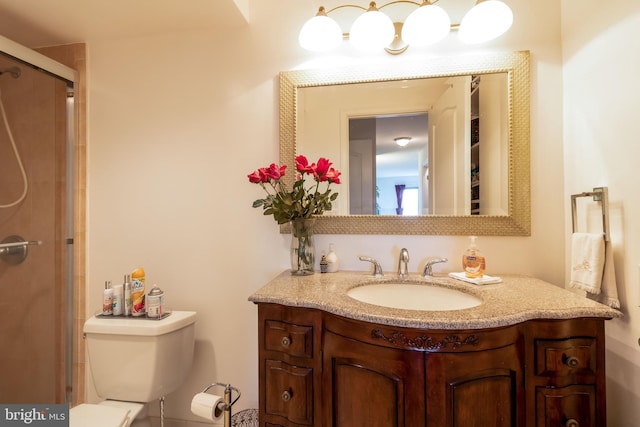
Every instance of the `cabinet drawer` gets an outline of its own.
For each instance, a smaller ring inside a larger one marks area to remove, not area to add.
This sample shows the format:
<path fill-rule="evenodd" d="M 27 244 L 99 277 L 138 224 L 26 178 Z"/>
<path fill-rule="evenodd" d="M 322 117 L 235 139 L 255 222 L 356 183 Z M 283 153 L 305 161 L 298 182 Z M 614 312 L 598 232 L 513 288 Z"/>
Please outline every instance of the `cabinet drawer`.
<path fill-rule="evenodd" d="M 313 425 L 313 368 L 299 367 L 275 360 L 265 360 L 265 380 L 266 384 L 265 399 L 265 410 L 267 414 L 278 415 L 298 424 Z"/>
<path fill-rule="evenodd" d="M 559 340 L 535 340 L 536 371 L 536 375 L 541 376 L 565 376 L 575 374 L 588 374 L 595 375 L 596 371 L 596 342 L 594 338 L 571 338 Z"/>
<path fill-rule="evenodd" d="M 575 385 L 571 386 L 558 388 L 548 388 L 540 387 L 536 389 L 537 422 L 535 427 L 597 427 L 596 408 L 596 399 L 595 386 L 581 385 Z"/>
<path fill-rule="evenodd" d="M 297 357 L 313 358 L 313 326 L 299 325 L 279 321 L 267 320 L 264 325 L 264 346 L 265 350 L 282 352 Z"/>

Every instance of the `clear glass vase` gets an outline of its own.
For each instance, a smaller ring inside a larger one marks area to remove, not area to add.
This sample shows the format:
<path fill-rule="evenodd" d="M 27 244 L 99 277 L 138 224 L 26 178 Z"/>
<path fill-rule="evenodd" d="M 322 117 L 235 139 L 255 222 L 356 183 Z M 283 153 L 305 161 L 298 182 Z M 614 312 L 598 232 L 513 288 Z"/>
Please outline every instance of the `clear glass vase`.
<path fill-rule="evenodd" d="M 291 275 L 309 275 L 314 274 L 315 257 L 314 238 L 314 232 L 315 218 L 297 219 L 291 221 L 291 244 L 290 248 L 291 266 Z"/>

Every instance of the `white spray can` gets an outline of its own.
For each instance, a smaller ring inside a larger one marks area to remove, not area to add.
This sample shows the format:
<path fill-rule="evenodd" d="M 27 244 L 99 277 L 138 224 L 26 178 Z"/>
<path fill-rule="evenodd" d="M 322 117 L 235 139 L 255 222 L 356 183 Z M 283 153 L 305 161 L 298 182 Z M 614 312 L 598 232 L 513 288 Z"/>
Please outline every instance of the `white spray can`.
<path fill-rule="evenodd" d="M 152 318 L 161 318 L 163 314 L 163 300 L 164 292 L 160 289 L 155 284 L 149 293 L 148 293 L 146 302 L 147 308 L 147 317 Z"/>
<path fill-rule="evenodd" d="M 111 287 L 111 282 L 106 280 L 105 284 L 105 288 L 103 292 L 103 304 L 102 315 L 113 315 L 113 290 Z"/>
<path fill-rule="evenodd" d="M 131 280 L 129 275 L 125 275 L 125 278 L 123 286 L 124 298 L 124 316 L 132 316 L 132 297 L 131 284 Z"/>
<path fill-rule="evenodd" d="M 122 316 L 123 314 L 124 296 L 123 285 L 115 285 L 113 288 L 113 316 Z"/>

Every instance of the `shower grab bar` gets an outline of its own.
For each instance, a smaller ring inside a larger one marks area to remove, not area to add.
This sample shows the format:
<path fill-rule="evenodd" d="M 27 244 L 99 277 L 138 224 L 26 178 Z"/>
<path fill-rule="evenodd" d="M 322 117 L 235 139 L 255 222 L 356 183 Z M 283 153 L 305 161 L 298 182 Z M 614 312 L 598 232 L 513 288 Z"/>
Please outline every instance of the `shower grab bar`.
<path fill-rule="evenodd" d="M 609 208 L 608 195 L 608 187 L 595 187 L 592 192 L 585 192 L 571 195 L 572 221 L 572 229 L 575 234 L 577 227 L 577 212 L 576 199 L 580 197 L 593 197 L 593 201 L 601 202 L 602 216 L 602 224 L 604 239 L 606 242 L 610 241 L 610 237 L 609 216 L 608 212 Z"/>

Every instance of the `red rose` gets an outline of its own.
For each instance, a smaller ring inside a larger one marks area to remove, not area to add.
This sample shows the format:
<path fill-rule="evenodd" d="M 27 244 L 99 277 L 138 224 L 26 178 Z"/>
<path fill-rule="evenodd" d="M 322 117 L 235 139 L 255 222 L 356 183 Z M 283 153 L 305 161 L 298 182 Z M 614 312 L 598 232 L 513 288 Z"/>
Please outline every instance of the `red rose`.
<path fill-rule="evenodd" d="M 327 173 L 329 170 L 332 163 L 328 159 L 320 157 L 317 166 L 315 170 L 314 177 L 316 180 L 322 182 L 327 181 Z"/>
<path fill-rule="evenodd" d="M 309 165 L 308 160 L 304 155 L 299 155 L 295 157 L 296 166 L 296 170 L 302 173 L 303 174 L 307 173 L 308 174 L 314 174 L 315 170 L 315 164 Z"/>
<path fill-rule="evenodd" d="M 272 163 L 269 167 L 269 168 L 264 170 L 269 179 L 271 179 L 275 181 L 279 180 L 284 175 L 286 167 L 286 165 L 281 166 L 281 167 L 274 163 Z"/>
<path fill-rule="evenodd" d="M 340 184 L 340 180 L 339 176 L 341 175 L 341 172 L 334 169 L 335 168 L 330 168 L 328 172 L 327 172 L 325 176 L 327 180 L 331 183 Z"/>
<path fill-rule="evenodd" d="M 249 181 L 252 183 L 258 183 L 263 182 L 262 179 L 262 177 L 259 171 L 257 170 L 248 175 Z"/>

